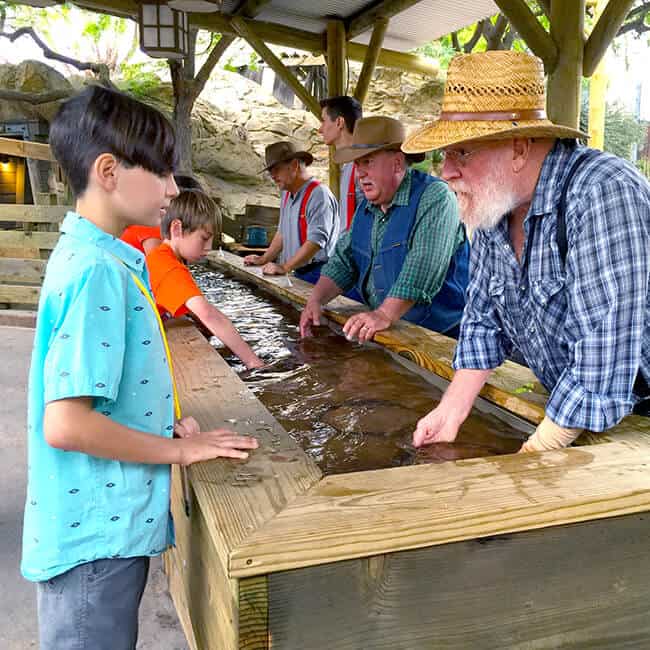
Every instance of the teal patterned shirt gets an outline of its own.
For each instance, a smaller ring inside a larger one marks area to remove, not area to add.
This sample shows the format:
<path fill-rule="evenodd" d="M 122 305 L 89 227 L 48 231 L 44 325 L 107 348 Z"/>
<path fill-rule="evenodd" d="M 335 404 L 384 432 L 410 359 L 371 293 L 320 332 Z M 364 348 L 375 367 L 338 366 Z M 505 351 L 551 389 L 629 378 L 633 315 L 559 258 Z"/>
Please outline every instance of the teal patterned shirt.
<path fill-rule="evenodd" d="M 156 316 L 129 273 L 134 273 L 149 287 L 143 254 L 103 231 L 76 213 L 68 213 L 61 227 L 62 235 L 49 261 L 40 298 L 28 391 L 28 485 L 24 519 L 22 573 L 27 580 L 44 581 L 83 563 L 98 559 L 156 555 L 167 549 L 173 534 L 169 512 L 170 466 L 115 461 L 52 447 L 46 442 L 42 425 L 46 403 L 67 398 L 91 397 L 96 411 L 127 427 L 171 438 L 174 420 L 171 376 Z"/>

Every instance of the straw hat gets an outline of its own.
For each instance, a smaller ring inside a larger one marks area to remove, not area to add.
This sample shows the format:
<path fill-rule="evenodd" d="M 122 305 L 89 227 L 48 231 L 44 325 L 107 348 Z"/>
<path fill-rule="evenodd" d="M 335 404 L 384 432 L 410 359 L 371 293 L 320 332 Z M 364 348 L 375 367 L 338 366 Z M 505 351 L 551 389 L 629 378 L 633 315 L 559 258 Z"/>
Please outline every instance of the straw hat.
<path fill-rule="evenodd" d="M 402 148 L 406 153 L 423 152 L 469 141 L 498 140 L 519 137 L 561 138 L 588 138 L 587 134 L 572 128 L 553 124 L 546 116 L 545 86 L 542 60 L 526 53 L 511 51 L 489 51 L 482 53 L 456 56 L 449 66 L 441 113 L 438 120 L 427 125 L 406 139 Z"/>
<path fill-rule="evenodd" d="M 406 136 L 405 126 L 399 121 L 392 118 L 380 116 L 374 116 L 357 120 L 354 127 L 352 138 L 352 145 L 335 150 L 334 159 L 336 163 L 347 163 L 381 150 L 400 150 Z M 406 156 L 409 162 L 419 162 L 424 160 L 425 155 L 420 153 Z"/>
<path fill-rule="evenodd" d="M 262 172 L 266 171 L 277 164 L 290 161 L 294 159 L 299 159 L 304 161 L 307 166 L 311 165 L 313 161 L 313 156 L 309 152 L 297 150 L 293 143 L 286 141 L 281 141 L 267 146 L 265 150 L 265 161 L 266 165 Z"/>

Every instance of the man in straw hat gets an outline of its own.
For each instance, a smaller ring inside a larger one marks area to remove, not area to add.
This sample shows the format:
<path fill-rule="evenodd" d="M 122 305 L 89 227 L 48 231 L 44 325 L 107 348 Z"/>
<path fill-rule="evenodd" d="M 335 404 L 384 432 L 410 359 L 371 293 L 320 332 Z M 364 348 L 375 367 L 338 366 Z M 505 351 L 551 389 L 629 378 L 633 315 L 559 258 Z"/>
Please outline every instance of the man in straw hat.
<path fill-rule="evenodd" d="M 414 434 L 414 445 L 454 440 L 476 397 L 492 371 L 508 357 L 523 358 L 549 392 L 545 417 L 521 451 L 552 449 L 569 445 L 582 430 L 605 431 L 631 412 L 647 410 L 650 374 L 650 313 L 648 301 L 650 265 L 650 185 L 630 164 L 614 156 L 576 145 L 585 134 L 546 119 L 542 61 L 524 53 L 500 51 L 456 57 L 450 64 L 440 119 L 411 136 L 402 147 L 408 153 L 442 148 L 445 154 L 442 176 L 457 194 L 462 221 L 476 229 L 472 244 L 468 297 L 454 360 L 456 373 L 439 406 L 420 421 Z"/>
<path fill-rule="evenodd" d="M 320 323 L 321 306 L 336 296 L 355 287 L 371 310 L 353 315 L 343 328 L 346 336 L 365 342 L 401 318 L 440 332 L 456 336 L 462 312 L 468 275 L 469 248 L 464 229 L 458 218 L 456 199 L 446 183 L 409 167 L 409 161 L 423 160 L 424 155 L 406 156 L 400 149 L 405 137 L 404 126 L 395 119 L 377 116 L 357 120 L 351 145 L 337 149 L 334 160 L 338 163 L 356 161 L 357 174 L 365 198 L 356 209 L 351 228 L 340 237 L 333 256 L 325 267 L 301 315 L 300 327 L 302 336 L 311 334 L 311 325 Z"/>
<path fill-rule="evenodd" d="M 296 277 L 315 284 L 319 276 L 321 268 L 331 254 L 339 234 L 338 204 L 330 190 L 312 177 L 307 168 L 314 161 L 310 152 L 297 150 L 291 142 L 283 141 L 266 146 L 265 152 L 266 168 L 262 171 L 268 171 L 281 192 L 280 217 L 279 228 L 264 255 L 249 255 L 244 258 L 245 265 L 263 265 L 263 273 L 271 275 L 284 275 L 294 270 Z"/>

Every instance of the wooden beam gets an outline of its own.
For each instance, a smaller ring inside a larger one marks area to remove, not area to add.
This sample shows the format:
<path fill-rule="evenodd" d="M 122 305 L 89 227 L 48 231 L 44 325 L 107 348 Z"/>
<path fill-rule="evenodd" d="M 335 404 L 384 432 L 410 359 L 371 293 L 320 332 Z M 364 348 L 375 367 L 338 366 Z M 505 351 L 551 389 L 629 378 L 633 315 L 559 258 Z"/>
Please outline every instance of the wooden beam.
<path fill-rule="evenodd" d="M 54 159 L 49 146 L 50 145 L 8 138 L 0 137 L 0 153 L 23 158 L 29 158 L 39 160 L 53 161 Z"/>
<path fill-rule="evenodd" d="M 34 248 L 46 250 L 52 250 L 55 246 L 59 238 L 59 233 L 49 232 L 34 232 L 12 231 L 0 231 L 0 248 Z"/>
<path fill-rule="evenodd" d="M 355 97 L 362 105 L 365 100 L 369 87 L 380 53 L 385 34 L 387 30 L 389 22 L 389 18 L 382 18 L 377 20 L 374 27 L 364 62 L 357 83 L 354 94 Z"/>
<path fill-rule="evenodd" d="M 605 8 L 592 31 L 585 45 L 582 72 L 585 77 L 591 76 L 614 38 L 635 0 L 610 0 Z"/>
<path fill-rule="evenodd" d="M 0 204 L 0 221 L 27 223 L 46 223 L 57 224 L 61 222 L 69 210 L 75 209 L 70 206 L 42 206 L 27 204 Z"/>
<path fill-rule="evenodd" d="M 19 258 L 6 258 L 0 257 L 0 282 L 8 282 L 16 284 L 41 284 L 45 273 L 46 261 L 37 259 Z"/>
<path fill-rule="evenodd" d="M 258 54 L 274 71 L 294 92 L 304 104 L 307 110 L 310 110 L 320 120 L 321 110 L 318 102 L 304 87 L 295 76 L 267 46 L 246 21 L 239 17 L 234 17 L 231 22 L 240 36 L 246 40 L 249 44 Z"/>
<path fill-rule="evenodd" d="M 385 67 L 389 67 L 425 75 L 438 76 L 440 71 L 439 62 L 422 57 L 392 50 L 382 49 L 380 52 L 377 64 Z M 360 44 L 347 42 L 347 53 L 348 59 L 363 62 L 367 54 L 368 47 Z"/>
<path fill-rule="evenodd" d="M 578 129 L 579 123 L 582 73 L 583 68 L 585 0 L 573 0 L 569 2 L 553 1 L 551 7 L 551 36 L 557 48 L 558 56 L 556 64 L 548 76 L 547 87 L 547 112 L 552 122 Z"/>
<path fill-rule="evenodd" d="M 233 13 L 236 15 L 246 18 L 253 18 L 261 12 L 266 5 L 270 4 L 271 0 L 244 0 Z"/>
<path fill-rule="evenodd" d="M 548 74 L 555 68 L 558 55 L 557 46 L 527 5 L 524 0 L 493 0 L 499 8 L 510 21 L 519 34 L 526 42 L 535 55 L 541 58 Z"/>
<path fill-rule="evenodd" d="M 372 4 L 370 8 L 365 8 L 350 17 L 346 21 L 346 25 L 347 39 L 350 40 L 375 26 L 377 22 L 385 19 L 389 19 L 398 14 L 421 2 L 421 0 L 382 0 Z"/>
<path fill-rule="evenodd" d="M 329 19 L 327 26 L 327 47 L 328 95 L 330 97 L 345 95 L 347 91 L 346 48 L 346 35 L 343 21 L 335 19 Z M 329 149 L 329 185 L 330 189 L 337 199 L 340 199 L 340 167 L 334 160 L 335 149 L 332 145 Z"/>
<path fill-rule="evenodd" d="M 22 304 L 35 306 L 39 303 L 40 287 L 34 286 L 0 284 L 0 303 L 17 304 Z"/>

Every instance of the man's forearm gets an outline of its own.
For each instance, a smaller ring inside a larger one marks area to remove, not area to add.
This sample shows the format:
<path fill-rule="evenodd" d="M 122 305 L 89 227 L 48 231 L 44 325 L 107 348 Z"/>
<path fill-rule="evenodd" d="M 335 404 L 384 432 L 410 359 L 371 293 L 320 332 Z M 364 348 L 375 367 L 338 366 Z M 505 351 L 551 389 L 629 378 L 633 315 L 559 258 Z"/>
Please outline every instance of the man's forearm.
<path fill-rule="evenodd" d="M 279 232 L 276 232 L 269 246 L 266 251 L 261 257 L 260 264 L 265 264 L 274 261 L 278 256 L 282 250 L 283 246 L 282 238 Z"/>
<path fill-rule="evenodd" d="M 492 372 L 492 369 L 485 370 L 479 369 L 459 369 L 455 374 L 450 384 L 444 394 L 440 403 L 441 407 L 448 409 L 454 412 L 463 420 L 468 416 L 476 398 Z"/>
<path fill-rule="evenodd" d="M 320 305 L 324 305 L 334 298 L 341 294 L 342 290 L 332 279 L 327 276 L 321 275 L 313 289 L 309 297 L 309 301 L 315 301 Z"/>
<path fill-rule="evenodd" d="M 397 321 L 412 308 L 415 302 L 411 300 L 407 300 L 399 298 L 386 298 L 377 309 L 377 310 L 382 312 L 386 317 L 390 319 L 391 323 L 395 323 Z"/>
<path fill-rule="evenodd" d="M 306 241 L 290 259 L 282 265 L 286 272 L 288 273 L 307 264 L 321 249 L 321 247 L 310 241 Z"/>

